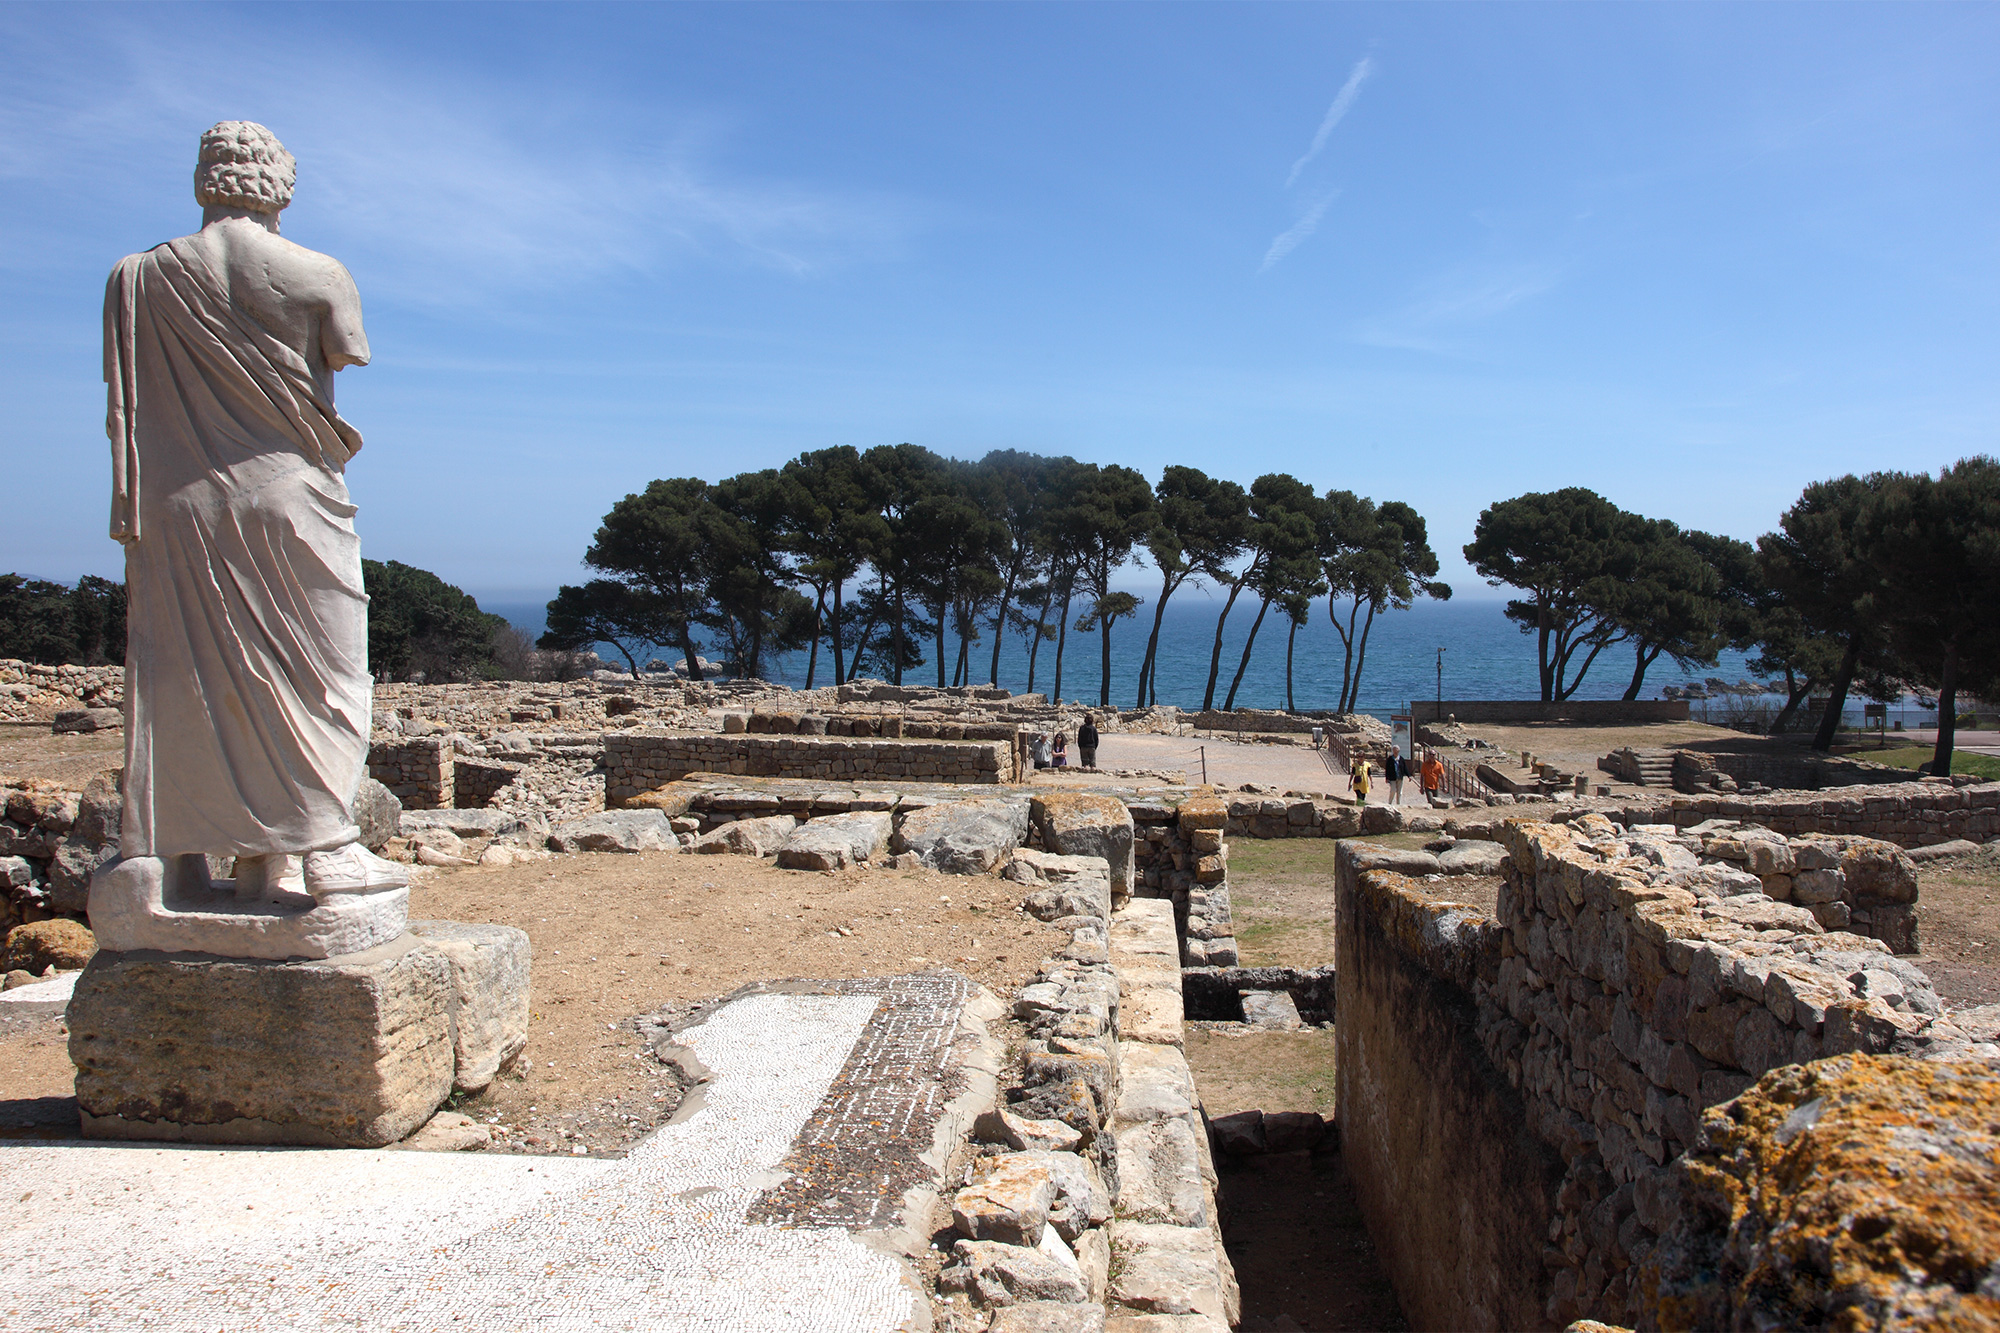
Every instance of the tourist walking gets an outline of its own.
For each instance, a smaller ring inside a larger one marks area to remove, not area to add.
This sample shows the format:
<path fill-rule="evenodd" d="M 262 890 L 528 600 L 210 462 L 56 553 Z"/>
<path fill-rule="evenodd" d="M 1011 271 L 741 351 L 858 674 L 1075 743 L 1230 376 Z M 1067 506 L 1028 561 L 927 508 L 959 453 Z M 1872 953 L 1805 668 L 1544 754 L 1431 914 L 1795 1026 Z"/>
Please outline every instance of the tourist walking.
<path fill-rule="evenodd" d="M 1444 776 L 1444 767 L 1434 750 L 1426 750 L 1424 759 L 1420 772 L 1422 786 L 1427 799 L 1434 804 L 1438 799 Z"/>
<path fill-rule="evenodd" d="M 1370 784 L 1371 768 L 1368 760 L 1364 757 L 1357 757 L 1352 767 L 1350 782 L 1352 792 L 1356 796 L 1358 805 L 1366 807 Z"/>
<path fill-rule="evenodd" d="M 1409 772 L 1408 762 L 1403 758 L 1399 751 L 1392 751 L 1385 763 L 1384 775 L 1389 784 L 1390 804 L 1397 805 L 1402 804 L 1403 782 Z"/>
<path fill-rule="evenodd" d="M 1099 736 L 1094 720 L 1094 716 L 1087 714 L 1078 732 L 1077 739 L 1081 762 L 1081 767 L 1087 770 L 1095 770 Z"/>

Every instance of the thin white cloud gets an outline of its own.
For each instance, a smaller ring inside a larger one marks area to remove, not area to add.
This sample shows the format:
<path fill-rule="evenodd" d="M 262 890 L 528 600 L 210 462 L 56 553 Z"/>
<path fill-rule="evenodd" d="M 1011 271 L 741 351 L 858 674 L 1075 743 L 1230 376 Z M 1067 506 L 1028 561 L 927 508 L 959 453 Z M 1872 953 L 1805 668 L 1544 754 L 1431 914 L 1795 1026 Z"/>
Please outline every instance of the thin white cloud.
<path fill-rule="evenodd" d="M 1361 86 L 1373 71 L 1372 57 L 1363 57 L 1353 68 L 1348 78 L 1328 109 L 1308 149 L 1292 166 L 1285 183 L 1286 188 L 1293 186 L 1306 166 L 1321 152 L 1334 129 L 1344 117 L 1357 99 Z"/>
<path fill-rule="evenodd" d="M 1354 326 L 1349 333 L 1355 340 L 1369 345 L 1451 355 L 1458 347 L 1451 337 L 1552 289 L 1562 276 L 1554 265 L 1528 265 L 1477 269 L 1461 269 L 1439 274 L 1425 281 L 1400 309 Z"/>
<path fill-rule="evenodd" d="M 70 59 L 61 42 L 0 22 L 0 35 L 32 37 L 42 72 L 32 92 L 0 81 L 0 181 L 86 214 L 127 213 L 175 198 L 167 226 L 198 217 L 186 184 L 197 134 L 218 118 L 249 118 L 270 125 L 299 159 L 299 189 L 285 228 L 304 244 L 336 254 L 405 303 L 424 306 L 505 305 L 515 294 L 634 274 L 651 276 L 691 265 L 757 267 L 800 278 L 895 253 L 921 222 L 919 205 L 869 192 L 808 186 L 743 169 L 711 118 L 691 109 L 657 113 L 650 124 L 611 114 L 586 93 L 553 91 L 532 102 L 401 51 L 386 55 L 331 40 L 315 49 L 309 77 L 296 77 L 289 59 L 238 50 L 226 91 L 186 77 L 206 59 L 201 40 L 147 23 L 135 32 L 86 20 L 92 61 Z"/>
<path fill-rule="evenodd" d="M 1295 224 L 1272 241 L 1259 269 L 1260 273 L 1268 270 L 1287 256 L 1304 240 L 1313 233 L 1339 192 L 1328 193 L 1307 209 Z"/>

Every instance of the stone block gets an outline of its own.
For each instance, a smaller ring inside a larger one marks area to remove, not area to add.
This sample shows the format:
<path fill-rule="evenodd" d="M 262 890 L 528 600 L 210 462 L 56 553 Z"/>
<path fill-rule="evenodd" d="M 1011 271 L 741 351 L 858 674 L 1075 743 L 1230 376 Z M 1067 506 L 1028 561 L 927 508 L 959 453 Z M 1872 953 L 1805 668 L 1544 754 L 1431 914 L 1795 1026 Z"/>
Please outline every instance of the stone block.
<path fill-rule="evenodd" d="M 77 1099 L 85 1137 L 217 1143 L 381 1147 L 423 1125 L 453 1090 L 453 972 L 446 954 L 407 934 L 387 945 L 349 956 L 290 963 L 141 952 L 100 952 L 80 976 L 68 1011 L 70 1056 L 77 1069 Z"/>
<path fill-rule="evenodd" d="M 1021 1154 L 978 1160 L 973 1182 L 957 1192 L 952 1203 L 953 1222 L 960 1234 L 974 1240 L 988 1240 L 1029 1247 L 1039 1246 L 1056 1190 L 1047 1167 Z"/>
<path fill-rule="evenodd" d="M 1122 1219 L 1187 1227 L 1206 1227 L 1208 1220 L 1199 1155 L 1193 1132 L 1185 1118 L 1127 1124 L 1114 1130 L 1118 1185 L 1114 1213 Z"/>
<path fill-rule="evenodd" d="M 511 1066 L 526 1046 L 530 1016 L 531 945 L 525 932 L 511 926 L 414 919 L 409 924 L 410 933 L 445 955 L 451 966 L 454 1001 L 454 1092 L 474 1093 L 486 1088 L 501 1071 Z"/>
<path fill-rule="evenodd" d="M 939 1273 L 939 1284 L 942 1290 L 963 1292 L 983 1307 L 1000 1307 L 1033 1301 L 1079 1303 L 1089 1299 L 1083 1275 L 1072 1257 L 1067 1264 L 1040 1249 L 995 1242 L 960 1239 L 954 1243 L 951 1262 Z"/>
<path fill-rule="evenodd" d="M 1266 1150 L 1271 1153 L 1298 1151 L 1309 1151 L 1317 1146 L 1326 1133 L 1326 1124 L 1319 1115 L 1309 1111 L 1266 1113 L 1263 1118 L 1263 1128 Z"/>
<path fill-rule="evenodd" d="M 986 1333 L 1105 1333 L 1105 1311 L 1100 1304 L 1078 1304 L 1038 1300 L 1008 1306 L 996 1311 Z"/>
<path fill-rule="evenodd" d="M 824 871 L 837 870 L 849 865 L 880 860 L 883 856 L 891 833 L 892 817 L 886 812 L 851 812 L 814 818 L 795 829 L 777 851 L 777 865 L 785 868 Z"/>
<path fill-rule="evenodd" d="M 930 868 L 953 874 L 982 874 L 1003 866 L 1028 837 L 1029 802 L 1015 799 L 984 799 L 934 805 L 904 816 L 892 845 L 899 852 L 913 852 Z"/>
<path fill-rule="evenodd" d="M 1135 872 L 1134 823 L 1124 802 L 1112 797 L 1066 792 L 1047 792 L 1036 795 L 1031 802 L 1031 817 L 1046 850 L 1063 855 L 1103 858 L 1108 864 L 1113 901 L 1122 901 L 1132 893 Z"/>
<path fill-rule="evenodd" d="M 701 837 L 695 844 L 693 850 L 702 854 L 732 854 L 758 856 L 774 855 L 793 835 L 799 821 L 791 815 L 776 815 L 760 818 L 736 820 Z"/>
<path fill-rule="evenodd" d="M 548 837 L 551 850 L 568 853 L 589 852 L 637 853 L 648 851 L 675 851 L 679 845 L 673 835 L 669 818 L 663 811 L 655 809 L 625 809 L 596 813 L 558 825 Z"/>
<path fill-rule="evenodd" d="M 1223 1287 L 1216 1251 L 1216 1243 L 1207 1228 L 1117 1221 L 1110 1227 L 1115 1270 L 1109 1290 L 1112 1301 L 1140 1312 L 1171 1315 L 1200 1314 L 1219 1320 L 1226 1319 Z"/>
<path fill-rule="evenodd" d="M 1004 1144 L 1018 1151 L 1031 1150 L 1072 1151 L 1082 1142 L 1081 1132 L 1058 1120 L 1038 1120 L 1015 1114 L 1004 1108 L 996 1108 L 980 1114 L 975 1122 L 973 1136 L 979 1142 Z"/>
<path fill-rule="evenodd" d="M 280 892 L 275 898 L 239 901 L 229 880 L 211 881 L 204 857 L 152 858 L 112 859 L 93 876 L 87 909 L 101 949 L 114 952 L 154 950 L 254 959 L 326 958 L 362 952 L 388 944 L 402 934 L 407 920 L 408 889 L 402 888 L 373 893 L 332 895 L 324 904 L 298 893 Z"/>

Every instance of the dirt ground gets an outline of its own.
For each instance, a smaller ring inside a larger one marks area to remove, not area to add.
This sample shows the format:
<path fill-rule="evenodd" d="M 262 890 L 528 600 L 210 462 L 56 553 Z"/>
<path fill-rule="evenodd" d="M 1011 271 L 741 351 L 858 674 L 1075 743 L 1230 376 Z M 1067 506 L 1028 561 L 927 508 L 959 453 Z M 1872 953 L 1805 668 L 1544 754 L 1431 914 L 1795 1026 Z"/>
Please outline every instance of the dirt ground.
<path fill-rule="evenodd" d="M 0 723 L 0 774 L 9 779 L 41 778 L 60 781 L 73 790 L 79 790 L 98 773 L 121 766 L 124 758 L 124 732 L 117 730 L 84 734 L 52 735 L 46 723 Z"/>
<path fill-rule="evenodd" d="M 660 1122 L 680 1091 L 669 1070 L 646 1056 L 633 1019 L 673 1003 L 718 997 L 756 980 L 879 975 L 951 967 L 1005 996 L 1019 988 L 1067 937 L 1018 910 L 1019 887 L 996 877 L 946 876 L 926 871 L 852 870 L 836 874 L 782 870 L 754 858 L 656 853 L 580 855 L 514 867 L 420 870 L 411 897 L 411 916 L 516 925 L 528 933 L 534 950 L 531 1041 L 521 1062 L 486 1091 L 455 1106 L 496 1129 L 496 1150 L 587 1153 L 614 1152 Z M 0 1122 L 9 1103 L 71 1095 L 73 1078 L 59 1017 L 0 1028 Z"/>
<path fill-rule="evenodd" d="M 1243 1294 L 1243 1333 L 1309 1330 L 1320 1333 L 1348 1330 L 1399 1330 L 1408 1328 L 1356 1205 L 1337 1149 L 1218 1162 L 1224 1240 Z"/>
<path fill-rule="evenodd" d="M 1928 972 L 1938 992 L 1953 1008 L 2000 1002 L 2000 850 L 1990 846 L 1976 855 L 1925 864 L 1919 870 L 1918 935 L 1922 953 L 1911 960 Z"/>

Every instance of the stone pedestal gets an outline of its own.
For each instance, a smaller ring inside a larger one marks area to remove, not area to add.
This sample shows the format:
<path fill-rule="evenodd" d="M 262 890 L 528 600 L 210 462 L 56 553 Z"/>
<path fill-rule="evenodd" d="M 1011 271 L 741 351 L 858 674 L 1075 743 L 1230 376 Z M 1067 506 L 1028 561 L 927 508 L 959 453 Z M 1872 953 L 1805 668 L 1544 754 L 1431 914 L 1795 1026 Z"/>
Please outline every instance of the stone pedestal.
<path fill-rule="evenodd" d="M 358 954 L 289 963 L 142 950 L 98 952 L 78 980 L 68 1015 L 80 1119 L 85 1137 L 219 1143 L 377 1147 L 397 1141 L 423 1124 L 466 1075 L 467 1086 L 482 1086 L 525 1045 L 528 977 L 527 937 L 513 928 L 429 923 L 454 939 L 433 944 L 411 933 Z"/>
<path fill-rule="evenodd" d="M 100 948 L 120 952 L 155 950 L 255 959 L 328 958 L 363 952 L 393 941 L 403 933 L 408 911 L 407 888 L 374 893 L 335 895 L 320 904 L 307 894 L 259 888 L 260 896 L 240 896 L 232 880 L 210 880 L 206 859 L 198 855 L 171 858 L 139 857 L 110 861 L 93 876 L 88 903 L 89 918 Z"/>

